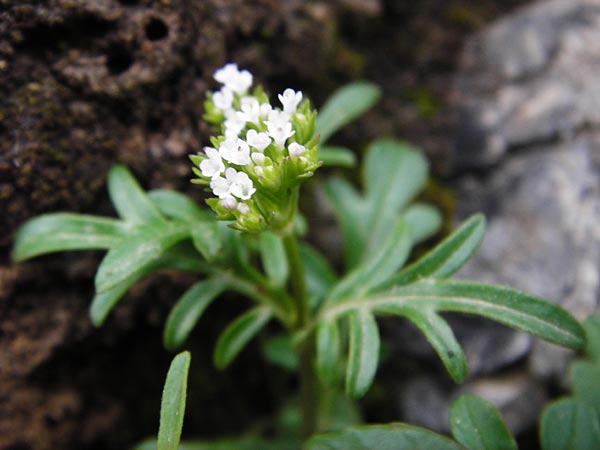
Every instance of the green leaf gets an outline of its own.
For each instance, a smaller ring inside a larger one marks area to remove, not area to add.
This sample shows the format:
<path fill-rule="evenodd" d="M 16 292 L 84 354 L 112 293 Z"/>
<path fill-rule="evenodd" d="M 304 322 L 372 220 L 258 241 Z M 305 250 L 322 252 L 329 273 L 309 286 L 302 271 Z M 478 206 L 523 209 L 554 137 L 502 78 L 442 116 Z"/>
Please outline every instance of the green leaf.
<path fill-rule="evenodd" d="M 542 450 L 596 450 L 600 448 L 600 422 L 598 414 L 591 406 L 571 398 L 564 398 L 553 403 L 546 407 L 541 418 L 540 438 Z"/>
<path fill-rule="evenodd" d="M 325 385 L 332 385 L 337 381 L 338 369 L 338 363 L 340 359 L 340 336 L 337 322 L 334 318 L 333 320 L 325 320 L 318 323 L 316 330 L 316 369 L 321 382 Z"/>
<path fill-rule="evenodd" d="M 580 401 L 596 409 L 600 414 L 600 366 L 589 361 L 581 360 L 571 365 L 570 376 L 571 383 L 575 397 Z"/>
<path fill-rule="evenodd" d="M 364 81 L 349 84 L 339 89 L 332 95 L 321 109 L 317 117 L 315 128 L 315 133 L 319 135 L 321 143 L 325 144 L 329 137 L 345 125 L 360 116 L 374 105 L 380 97 L 381 93 L 379 88 L 374 84 Z"/>
<path fill-rule="evenodd" d="M 465 380 L 467 373 L 467 365 L 464 353 L 447 322 L 433 311 L 414 307 L 410 308 L 403 308 L 403 315 L 414 323 L 421 331 L 435 350 L 453 379 L 459 383 Z"/>
<path fill-rule="evenodd" d="M 188 373 L 191 359 L 190 353 L 186 351 L 179 354 L 174 358 L 170 366 L 165 383 L 162 396 L 157 450 L 178 450 L 179 444 L 182 429 L 185 409 Z"/>
<path fill-rule="evenodd" d="M 484 216 L 480 214 L 475 214 L 466 221 L 453 233 L 415 263 L 409 266 L 398 274 L 390 284 L 397 285 L 403 285 L 412 283 L 422 278 L 447 278 L 459 270 L 470 258 L 479 246 L 483 237 L 485 228 L 485 220 Z"/>
<path fill-rule="evenodd" d="M 215 348 L 214 359 L 215 366 L 220 369 L 223 369 L 229 365 L 237 355 L 245 346 L 266 324 L 270 319 L 272 315 L 270 310 L 262 306 L 253 308 L 248 311 L 229 324 L 219 338 Z"/>
<path fill-rule="evenodd" d="M 262 263 L 265 272 L 275 287 L 283 287 L 287 281 L 289 274 L 289 268 L 283 242 L 281 237 L 269 231 L 260 234 L 260 251 Z"/>
<path fill-rule="evenodd" d="M 357 160 L 355 153 L 348 148 L 336 146 L 324 146 L 319 148 L 319 158 L 323 163 L 324 166 L 335 166 L 351 168 L 356 166 Z"/>
<path fill-rule="evenodd" d="M 372 314 L 366 309 L 352 311 L 349 315 L 349 349 L 346 376 L 346 392 L 348 396 L 356 398 L 363 396 L 371 385 L 378 365 L 380 344 L 380 339 L 377 324 Z"/>
<path fill-rule="evenodd" d="M 112 309 L 129 288 L 146 275 L 156 270 L 163 268 L 169 268 L 183 271 L 200 272 L 206 272 L 206 267 L 195 251 L 191 255 L 186 246 L 174 246 L 156 260 L 139 270 L 132 273 L 126 278 L 107 289 L 101 292 L 97 292 L 90 306 L 90 318 L 95 327 L 101 326 Z"/>
<path fill-rule="evenodd" d="M 389 294 L 356 302 L 356 308 L 367 303 L 378 311 L 402 314 L 402 308 L 406 306 L 452 312 L 458 312 L 482 316 L 506 325 L 529 333 L 556 344 L 580 350 L 585 344 L 584 332 L 578 322 L 565 310 L 540 298 L 510 288 L 460 281 L 436 280 L 431 279 L 392 290 Z M 352 308 L 351 304 L 346 308 Z"/>
<path fill-rule="evenodd" d="M 138 183 L 134 178 L 126 167 L 118 165 L 111 168 L 108 174 L 108 190 L 113 204 L 119 215 L 126 221 L 139 225 L 151 223 L 160 223 L 165 221 L 165 219 L 143 191 Z"/>
<path fill-rule="evenodd" d="M 261 350 L 265 359 L 273 364 L 291 371 L 297 370 L 298 366 L 298 360 L 291 337 L 286 334 L 275 336 L 267 339 L 262 343 Z"/>
<path fill-rule="evenodd" d="M 102 293 L 139 272 L 143 272 L 145 268 L 159 258 L 169 248 L 189 236 L 187 224 L 168 222 L 148 225 L 135 229 L 129 237 L 123 242 L 109 251 L 103 260 L 97 272 L 95 282 L 97 292 Z"/>
<path fill-rule="evenodd" d="M 194 440 L 181 442 L 178 450 L 280 450 L 298 448 L 297 442 L 289 439 L 279 439 L 267 440 L 260 437 L 252 436 L 237 437 L 209 440 Z M 133 450 L 157 450 L 156 440 L 147 440 L 134 448 Z"/>
<path fill-rule="evenodd" d="M 221 250 L 221 238 L 218 225 L 214 215 L 201 209 L 191 200 L 184 195 L 173 191 L 165 190 L 155 190 L 148 193 L 149 198 L 160 211 L 164 215 L 190 224 L 191 236 L 195 247 L 207 261 L 215 259 Z"/>
<path fill-rule="evenodd" d="M 195 284 L 187 290 L 170 312 L 166 322 L 163 338 L 164 346 L 170 350 L 176 349 L 184 343 L 204 311 L 216 297 L 217 297 L 228 287 L 228 283 L 222 278 L 214 277 L 199 282 Z"/>
<path fill-rule="evenodd" d="M 303 263 L 306 288 L 310 299 L 311 306 L 316 306 L 320 300 L 327 294 L 337 281 L 337 278 L 327 259 L 315 249 L 307 244 L 300 244 L 300 255 Z"/>
<path fill-rule="evenodd" d="M 122 222 L 115 219 L 86 215 L 66 213 L 53 213 L 39 216 L 28 221 L 20 228 L 16 236 L 12 257 L 17 262 L 40 255 L 60 251 L 70 250 L 107 249 L 118 244 L 126 234 L 127 229 Z"/>
<path fill-rule="evenodd" d="M 366 261 L 362 263 L 341 280 L 332 290 L 327 300 L 334 301 L 349 296 L 356 298 L 377 287 L 385 281 L 404 264 L 408 257 L 412 243 L 412 239 L 410 227 L 405 221 L 399 221 L 392 229 L 388 239 L 378 250 L 373 252 Z"/>
<path fill-rule="evenodd" d="M 586 318 L 583 324 L 586 333 L 587 341 L 586 353 L 596 362 L 596 364 L 600 363 L 600 312 L 596 312 L 596 313 Z"/>
<path fill-rule="evenodd" d="M 422 428 L 405 424 L 395 423 L 383 425 L 367 425 L 348 428 L 342 431 L 327 433 L 315 436 L 304 445 L 303 450 L 465 450 L 463 447 L 444 436 Z"/>
<path fill-rule="evenodd" d="M 410 225 L 413 243 L 417 244 L 429 238 L 438 232 L 442 224 L 442 218 L 440 212 L 433 206 L 421 203 L 417 203 L 408 207 L 403 215 L 404 220 Z"/>
<path fill-rule="evenodd" d="M 452 405 L 450 412 L 450 424 L 452 433 L 455 439 L 470 450 L 517 450 L 517 445 L 502 419 L 499 413 L 493 405 L 485 400 L 474 395 L 466 394 L 458 398 Z"/>

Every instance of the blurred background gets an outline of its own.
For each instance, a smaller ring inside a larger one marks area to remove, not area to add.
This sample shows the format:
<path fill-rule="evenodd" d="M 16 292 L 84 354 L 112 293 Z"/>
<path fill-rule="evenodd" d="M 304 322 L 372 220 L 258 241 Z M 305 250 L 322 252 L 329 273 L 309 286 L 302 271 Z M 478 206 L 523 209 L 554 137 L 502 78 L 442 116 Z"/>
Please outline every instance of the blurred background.
<path fill-rule="evenodd" d="M 288 87 L 302 90 L 318 108 L 339 85 L 362 78 L 377 83 L 385 94 L 375 108 L 332 140 L 361 153 L 371 139 L 383 135 L 404 139 L 421 148 L 429 157 L 433 177 L 423 197 L 443 210 L 447 229 L 474 211 L 484 211 L 490 224 L 481 251 L 463 273 L 464 278 L 509 284 L 557 302 L 582 319 L 597 307 L 600 279 L 600 0 L 419 0 L 312 0 L 65 0 L 43 1 L 0 0 L 0 450 L 123 449 L 156 432 L 162 383 L 171 357 L 161 346 L 162 327 L 169 308 L 193 280 L 187 275 L 164 273 L 145 280 L 126 296 L 100 331 L 90 325 L 86 310 L 93 295 L 93 276 L 102 253 L 92 252 L 51 255 L 18 265 L 10 264 L 10 250 L 16 229 L 25 220 L 43 212 L 63 210 L 113 215 L 103 183 L 108 169 L 117 161 L 129 166 L 145 188 L 176 188 L 202 202 L 202 191 L 188 182 L 191 174 L 188 156 L 206 145 L 211 131 L 201 123 L 204 94 L 216 86 L 211 74 L 228 61 L 250 70 L 272 95 Z M 524 448 L 536 448 L 537 418 L 543 403 L 565 389 L 565 372 L 571 353 L 500 326 L 454 315 L 452 322 L 469 360 L 470 378 L 462 387 L 453 383 L 425 341 L 407 322 L 381 323 L 389 347 L 374 386 L 361 402 L 368 422 L 407 421 L 442 431 L 447 430 L 447 406 L 464 390 L 481 394 L 497 405 Z M 188 346 L 193 355 L 185 435 L 206 438 L 240 432 L 251 423 L 271 418 L 296 382 L 288 373 L 261 360 L 259 342 L 243 353 L 232 367 L 221 374 L 211 367 L 211 351 L 220 328 L 244 308 L 234 298 L 216 302 L 194 332 Z M 336 256 L 336 239 L 318 239 L 330 235 L 333 217 L 319 194 L 319 178 L 332 169 L 324 169 L 307 188 L 306 212 L 313 230 L 310 239 Z M 358 181 L 359 173 L 345 169 L 346 176 Z"/>

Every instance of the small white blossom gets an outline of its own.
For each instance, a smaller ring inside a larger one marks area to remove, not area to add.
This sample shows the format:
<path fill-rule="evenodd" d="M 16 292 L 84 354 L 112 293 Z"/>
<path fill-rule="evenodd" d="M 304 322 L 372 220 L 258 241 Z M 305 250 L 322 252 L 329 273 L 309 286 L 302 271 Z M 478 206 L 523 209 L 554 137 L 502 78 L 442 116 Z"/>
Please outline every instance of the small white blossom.
<path fill-rule="evenodd" d="M 233 92 L 226 87 L 224 87 L 219 91 L 214 92 L 212 97 L 215 107 L 223 111 L 231 110 L 233 99 Z"/>
<path fill-rule="evenodd" d="M 225 129 L 225 133 L 226 138 L 238 138 L 239 134 L 246 127 L 246 122 L 243 117 L 238 112 L 231 110 L 226 111 L 226 119 L 224 123 Z"/>
<path fill-rule="evenodd" d="M 287 139 L 292 136 L 295 132 L 292 128 L 291 122 L 289 121 L 290 115 L 283 111 L 274 110 L 269 113 L 268 120 L 265 122 L 269 136 L 271 136 L 278 147 L 283 147 Z"/>
<path fill-rule="evenodd" d="M 305 147 L 295 142 L 294 142 L 290 144 L 288 148 L 289 156 L 294 157 L 300 156 L 301 155 L 306 151 Z"/>
<path fill-rule="evenodd" d="M 260 117 L 263 118 L 267 118 L 272 109 L 272 106 L 268 103 L 262 103 L 260 106 Z"/>
<path fill-rule="evenodd" d="M 205 147 L 204 151 L 208 158 L 200 162 L 199 167 L 204 177 L 213 178 L 220 175 L 221 173 L 225 171 L 225 167 L 223 163 L 220 155 L 218 151 L 211 147 Z"/>
<path fill-rule="evenodd" d="M 237 206 L 237 210 L 242 214 L 247 214 L 250 210 L 249 206 L 244 203 L 238 203 Z"/>
<path fill-rule="evenodd" d="M 253 195 L 256 190 L 253 186 L 253 182 L 252 181 L 245 172 L 237 172 L 232 168 L 228 168 L 226 172 L 226 176 L 228 180 L 230 179 L 232 180 L 231 187 L 231 194 L 238 198 L 242 200 L 248 200 Z M 228 174 L 229 170 L 233 171 Z"/>
<path fill-rule="evenodd" d="M 264 170 L 263 167 L 259 166 L 256 166 L 254 170 L 255 170 L 256 175 L 261 176 L 264 174 Z"/>
<path fill-rule="evenodd" d="M 251 156 L 252 161 L 257 165 L 260 166 L 264 165 L 265 161 L 265 155 L 262 153 L 258 152 L 254 152 Z"/>
<path fill-rule="evenodd" d="M 212 178 L 210 182 L 210 186 L 214 194 L 221 199 L 226 199 L 231 196 L 231 186 L 232 182 L 228 176 L 228 171 L 232 168 L 228 168 L 225 173 L 226 178 L 219 176 Z"/>
<path fill-rule="evenodd" d="M 241 139 L 237 138 L 228 138 L 219 145 L 219 152 L 222 158 L 231 164 L 242 165 L 246 165 L 250 163 L 250 149 L 247 143 Z"/>
<path fill-rule="evenodd" d="M 238 204 L 237 200 L 233 197 L 233 196 L 229 195 L 220 200 L 221 205 L 227 209 L 235 209 Z"/>
<path fill-rule="evenodd" d="M 250 72 L 246 70 L 239 71 L 236 63 L 229 63 L 216 71 L 214 75 L 215 80 L 225 85 L 227 88 L 236 93 L 241 94 L 245 93 L 252 84 L 252 76 Z"/>
<path fill-rule="evenodd" d="M 254 148 L 261 152 L 263 152 L 266 147 L 271 143 L 271 138 L 269 138 L 268 134 L 263 132 L 258 132 L 253 129 L 249 129 L 246 135 L 246 140 L 249 145 Z"/>
<path fill-rule="evenodd" d="M 302 99 L 302 91 L 295 91 L 292 89 L 288 88 L 284 90 L 283 94 L 279 94 L 278 97 L 283 106 L 283 109 L 286 113 L 291 114 L 295 112 L 298 105 Z"/>
<path fill-rule="evenodd" d="M 260 105 L 258 101 L 255 97 L 244 97 L 241 99 L 240 106 L 241 111 L 239 114 L 246 122 L 250 122 L 258 125 L 260 118 Z"/>

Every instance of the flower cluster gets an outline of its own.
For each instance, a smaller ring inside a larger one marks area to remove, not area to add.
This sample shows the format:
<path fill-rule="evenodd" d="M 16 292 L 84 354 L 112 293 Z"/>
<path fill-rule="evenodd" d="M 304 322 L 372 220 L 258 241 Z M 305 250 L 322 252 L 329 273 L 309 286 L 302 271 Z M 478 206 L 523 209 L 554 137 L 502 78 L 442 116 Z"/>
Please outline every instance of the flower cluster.
<path fill-rule="evenodd" d="M 205 119 L 210 123 L 219 127 L 221 135 L 211 138 L 211 146 L 204 147 L 204 152 L 191 157 L 197 178 L 192 182 L 207 185 L 215 197 L 206 201 L 217 214 L 219 219 L 234 221 L 234 227 L 244 231 L 255 232 L 265 229 L 279 231 L 289 226 L 296 209 L 296 190 L 302 181 L 311 176 L 320 165 L 318 158 L 318 137 L 314 136 L 316 112 L 311 109 L 309 100 L 303 99 L 302 93 L 289 88 L 277 96 L 282 108 L 273 107 L 261 87 L 256 87 L 249 93 L 253 80 L 252 74 L 246 70 L 239 70 L 236 64 L 230 63 L 214 72 L 214 79 L 222 85 L 220 90 L 210 93 L 205 104 Z"/>

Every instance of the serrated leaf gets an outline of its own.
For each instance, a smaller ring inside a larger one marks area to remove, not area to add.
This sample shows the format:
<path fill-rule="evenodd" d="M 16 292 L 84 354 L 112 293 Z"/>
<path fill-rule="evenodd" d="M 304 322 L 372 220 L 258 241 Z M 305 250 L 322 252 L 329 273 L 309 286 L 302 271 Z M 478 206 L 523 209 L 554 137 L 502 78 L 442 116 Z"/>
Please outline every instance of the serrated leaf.
<path fill-rule="evenodd" d="M 155 190 L 148 193 L 150 199 L 160 211 L 165 216 L 180 220 L 190 224 L 191 235 L 194 245 L 206 260 L 214 260 L 221 250 L 221 238 L 218 225 L 214 216 L 208 212 L 201 209 L 191 200 L 184 195 L 174 191 L 164 190 Z"/>
<path fill-rule="evenodd" d="M 148 265 L 139 270 L 134 272 L 127 277 L 110 288 L 96 294 L 90 306 L 90 318 L 95 327 L 101 326 L 112 309 L 129 288 L 146 275 L 156 270 L 163 268 L 169 268 L 183 271 L 198 272 L 206 272 L 207 268 L 204 261 L 198 259 L 199 257 L 195 250 L 192 254 L 187 247 L 181 245 L 171 248 L 159 258 Z"/>
<path fill-rule="evenodd" d="M 163 336 L 163 341 L 166 348 L 172 350 L 181 346 L 186 340 L 204 311 L 210 304 L 215 299 L 228 287 L 228 283 L 224 279 L 217 277 L 213 277 L 196 283 L 185 292 L 171 311 L 167 319 Z"/>
<path fill-rule="evenodd" d="M 493 405 L 487 401 L 474 395 L 466 394 L 458 398 L 452 405 L 450 412 L 450 424 L 453 437 L 460 443 L 470 450 L 517 450 L 517 445 L 502 419 L 499 413 Z"/>
<path fill-rule="evenodd" d="M 126 167 L 119 165 L 112 167 L 108 174 L 108 189 L 111 200 L 118 213 L 125 221 L 140 225 L 151 223 L 158 223 L 165 222 L 165 219 L 143 191 L 138 183 Z"/>
<path fill-rule="evenodd" d="M 28 221 L 20 228 L 16 236 L 12 257 L 17 262 L 40 255 L 59 251 L 97 249 L 107 249 L 119 243 L 126 234 L 127 229 L 122 222 L 114 219 L 88 215 L 65 213 L 53 213 L 39 216 Z"/>
<path fill-rule="evenodd" d="M 268 277 L 272 282 L 273 286 L 280 287 L 284 286 L 287 281 L 289 274 L 289 268 L 284 246 L 281 237 L 271 232 L 262 232 L 259 239 L 260 253 L 263 267 Z"/>
<path fill-rule="evenodd" d="M 361 115 L 369 109 L 377 102 L 381 95 L 380 90 L 375 84 L 363 81 L 349 84 L 339 89 L 332 95 L 321 109 L 317 117 L 315 128 L 315 133 L 320 136 L 320 141 L 323 145 L 332 134 L 347 124 Z"/>
<path fill-rule="evenodd" d="M 417 326 L 437 353 L 449 373 L 455 381 L 459 383 L 465 380 L 467 373 L 467 365 L 464 353 L 447 322 L 433 311 L 423 309 L 413 308 L 403 308 L 403 316 L 407 318 Z"/>
<path fill-rule="evenodd" d="M 439 231 L 442 224 L 442 218 L 440 212 L 433 206 L 421 203 L 417 203 L 408 207 L 402 217 L 410 226 L 414 245 L 429 238 Z"/>
<path fill-rule="evenodd" d="M 294 347 L 292 339 L 289 335 L 283 334 L 266 339 L 261 346 L 262 353 L 266 360 L 280 367 L 293 371 L 297 370 L 298 366 L 298 359 Z"/>
<path fill-rule="evenodd" d="M 346 375 L 346 392 L 348 396 L 355 398 L 363 396 L 367 391 L 371 385 L 378 366 L 380 343 L 380 339 L 377 324 L 372 314 L 365 309 L 350 312 L 348 317 L 349 323 L 349 348 Z"/>
<path fill-rule="evenodd" d="M 272 312 L 266 308 L 261 306 L 250 309 L 228 325 L 217 341 L 214 356 L 214 363 L 217 368 L 223 369 L 229 365 L 237 355 L 245 346 L 266 324 L 272 316 Z"/>
<path fill-rule="evenodd" d="M 333 320 L 326 320 L 319 322 L 316 328 L 316 367 L 317 373 L 321 381 L 325 385 L 332 385 L 338 380 L 338 363 L 340 359 L 340 336 L 337 322 L 334 318 Z"/>
<path fill-rule="evenodd" d="M 404 424 L 392 424 L 382 425 L 367 425 L 348 428 L 342 431 L 321 434 L 310 439 L 304 446 L 303 450 L 436 450 L 466 450 L 465 448 L 444 436 L 420 427 Z"/>
<path fill-rule="evenodd" d="M 337 278 L 327 259 L 315 249 L 307 244 L 300 244 L 300 255 L 303 263 L 306 289 L 310 299 L 309 302 L 312 308 L 316 307 L 321 299 L 327 294 L 336 282 Z"/>
<path fill-rule="evenodd" d="M 324 166 L 334 166 L 351 168 L 356 166 L 357 160 L 355 153 L 348 148 L 336 146 L 320 146 L 318 156 L 320 161 L 322 161 Z"/>
<path fill-rule="evenodd" d="M 459 270 L 469 259 L 479 246 L 483 238 L 485 227 L 485 219 L 483 215 L 477 214 L 472 216 L 455 231 L 429 252 L 416 262 L 404 269 L 392 280 L 391 285 L 403 285 L 412 283 L 422 278 L 447 278 Z"/>
<path fill-rule="evenodd" d="M 98 268 L 95 280 L 96 291 L 100 293 L 109 289 L 139 272 L 141 272 L 159 258 L 169 248 L 189 236 L 188 225 L 174 222 L 165 222 L 140 227 L 134 230 L 124 242 L 109 251 Z"/>
<path fill-rule="evenodd" d="M 157 450 L 178 450 L 183 423 L 185 409 L 187 386 L 187 380 L 191 358 L 190 353 L 186 351 L 179 354 L 174 358 L 170 366 L 165 383 L 162 396 L 160 418 L 160 423 L 158 435 Z"/>
<path fill-rule="evenodd" d="M 600 422 L 598 414 L 592 407 L 573 398 L 564 398 L 553 403 L 546 407 L 541 418 L 540 438 L 542 450 L 596 450 L 600 448 Z"/>
<path fill-rule="evenodd" d="M 356 308 L 367 303 L 377 311 L 394 313 L 406 306 L 452 312 L 458 312 L 482 316 L 506 325 L 529 333 L 556 344 L 580 350 L 585 344 L 585 336 L 579 323 L 567 312 L 558 306 L 542 299 L 510 288 L 462 281 L 436 280 L 424 280 L 424 281 L 400 288 L 393 289 L 390 293 L 356 302 Z"/>
<path fill-rule="evenodd" d="M 335 286 L 328 297 L 326 301 L 335 301 L 350 296 L 356 298 L 361 296 L 370 290 L 375 288 L 386 281 L 389 277 L 401 267 L 407 259 L 413 242 L 409 225 L 404 221 L 399 221 L 388 234 L 388 240 L 376 251 L 370 254 L 368 258 L 354 269 Z"/>

